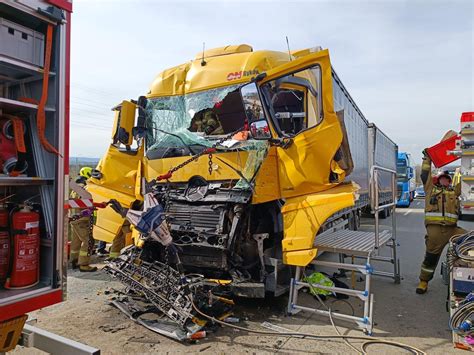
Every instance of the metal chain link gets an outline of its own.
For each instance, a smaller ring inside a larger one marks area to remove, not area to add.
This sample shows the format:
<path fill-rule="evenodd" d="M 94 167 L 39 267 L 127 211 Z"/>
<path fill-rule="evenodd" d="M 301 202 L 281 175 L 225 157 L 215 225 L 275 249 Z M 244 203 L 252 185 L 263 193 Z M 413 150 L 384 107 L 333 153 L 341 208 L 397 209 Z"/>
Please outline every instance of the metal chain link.
<path fill-rule="evenodd" d="M 212 153 L 209 153 L 208 157 L 209 159 L 208 165 L 209 167 L 208 166 L 209 175 L 213 174 L 212 173 L 213 168 L 212 164 L 213 166 L 212 157 L 213 157 Z"/>
<path fill-rule="evenodd" d="M 205 154 L 209 154 L 209 172 L 211 175 L 212 171 L 212 155 L 213 151 L 217 148 L 217 146 L 233 137 L 235 134 L 243 130 L 244 127 L 239 128 L 239 129 L 232 132 L 216 141 L 212 146 L 191 157 L 191 158 L 178 165 L 174 167 L 169 170 L 168 174 L 172 174 L 178 170 L 184 167 L 190 163 L 196 160 Z"/>
<path fill-rule="evenodd" d="M 165 247 L 164 262 L 167 265 L 169 265 L 169 249 L 166 247 Z"/>
<path fill-rule="evenodd" d="M 89 217 L 89 231 L 88 250 L 88 255 L 92 255 L 95 245 L 95 241 L 93 237 L 94 216 L 92 211 Z"/>

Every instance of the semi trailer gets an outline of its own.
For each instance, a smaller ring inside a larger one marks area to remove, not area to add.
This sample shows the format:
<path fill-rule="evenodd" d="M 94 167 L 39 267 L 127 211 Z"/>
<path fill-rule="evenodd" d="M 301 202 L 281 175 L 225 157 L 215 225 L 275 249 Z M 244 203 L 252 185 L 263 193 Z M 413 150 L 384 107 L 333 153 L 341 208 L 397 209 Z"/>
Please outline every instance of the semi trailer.
<path fill-rule="evenodd" d="M 97 203 L 116 199 L 125 209 L 142 210 L 144 196 L 153 196 L 164 209 L 167 224 L 185 273 L 197 273 L 226 284 L 238 296 L 263 297 L 267 294 L 280 295 L 288 290 L 293 266 L 307 266 L 318 254 L 315 241 L 320 233 L 339 225 L 355 230 L 359 227 L 361 212 L 370 212 L 372 168 L 376 166 L 385 168 L 378 180 L 379 201 L 381 206 L 393 202 L 391 175 L 386 171 L 396 171 L 398 146 L 374 124 L 366 118 L 332 67 L 328 50 L 317 47 L 288 53 L 265 50 L 254 51 L 250 45 L 234 45 L 199 52 L 194 60 L 163 71 L 154 80 L 147 94 L 134 100 L 123 101 L 113 109 L 115 116 L 111 144 L 88 181 L 88 189 Z M 98 211 L 93 238 L 110 242 L 123 232 L 124 218 L 109 207 Z M 167 250 L 157 241 L 149 239 L 135 228 L 127 240 L 136 244 L 144 261 L 169 262 Z"/>

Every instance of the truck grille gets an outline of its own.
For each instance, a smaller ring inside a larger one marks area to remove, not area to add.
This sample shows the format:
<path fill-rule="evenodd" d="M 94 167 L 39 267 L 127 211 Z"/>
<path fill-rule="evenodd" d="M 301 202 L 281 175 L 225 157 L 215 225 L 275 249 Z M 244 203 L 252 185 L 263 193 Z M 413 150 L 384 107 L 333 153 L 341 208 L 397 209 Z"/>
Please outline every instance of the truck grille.
<path fill-rule="evenodd" d="M 224 209 L 224 206 L 216 205 L 202 205 L 200 206 L 171 202 L 168 211 L 170 224 L 172 230 L 187 230 L 204 231 L 217 233 L 221 233 Z"/>

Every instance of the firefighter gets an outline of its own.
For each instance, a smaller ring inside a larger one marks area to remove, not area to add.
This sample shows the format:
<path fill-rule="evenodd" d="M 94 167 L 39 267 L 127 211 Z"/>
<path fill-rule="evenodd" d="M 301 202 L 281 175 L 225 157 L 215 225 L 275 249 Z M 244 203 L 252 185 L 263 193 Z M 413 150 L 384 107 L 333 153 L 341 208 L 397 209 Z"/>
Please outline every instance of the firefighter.
<path fill-rule="evenodd" d="M 112 244 L 110 248 L 109 255 L 109 259 L 113 259 L 117 258 L 120 254 L 121 250 L 125 247 L 126 240 L 126 236 L 130 233 L 131 233 L 130 224 L 127 220 L 125 220 L 118 235 L 113 239 Z"/>
<path fill-rule="evenodd" d="M 90 252 L 89 248 L 90 232 L 90 218 L 93 210 L 88 209 L 84 210 L 76 209 L 72 209 L 70 212 L 70 223 L 72 238 L 70 255 L 72 267 L 77 269 L 78 265 L 81 272 L 93 272 L 97 271 L 97 267 L 90 266 Z M 86 182 L 89 177 L 92 170 L 91 168 L 81 168 L 79 177 L 75 180 L 76 184 L 83 188 L 86 184 Z M 71 194 L 71 198 L 78 198 L 78 194 L 72 190 Z"/>
<path fill-rule="evenodd" d="M 192 120 L 189 130 L 193 132 L 203 132 L 207 135 L 221 135 L 225 133 L 220 121 L 217 115 L 211 108 L 202 110 L 195 114 Z"/>
<path fill-rule="evenodd" d="M 426 250 L 419 277 L 420 281 L 416 289 L 416 293 L 423 294 L 427 291 L 428 286 L 428 282 L 432 279 L 440 257 L 445 246 L 453 235 L 462 234 L 467 231 L 457 226 L 459 204 L 458 199 L 460 192 L 460 183 L 453 187 L 452 184 L 452 179 L 448 172 L 442 172 L 435 176 L 431 177 L 431 160 L 425 151 L 423 151 L 423 161 L 421 174 L 421 178 L 424 185 L 425 195 L 425 220 L 426 234 L 425 238 Z"/>
<path fill-rule="evenodd" d="M 106 249 L 106 242 L 104 241 L 99 241 L 98 243 L 98 247 L 96 251 L 97 255 L 102 257 L 110 255 L 109 254 L 109 253 Z M 87 180 L 91 178 L 93 169 L 90 167 L 84 167 L 80 169 L 79 175 Z M 97 211 L 95 210 L 93 212 L 94 220 L 95 222 L 97 215 Z"/>

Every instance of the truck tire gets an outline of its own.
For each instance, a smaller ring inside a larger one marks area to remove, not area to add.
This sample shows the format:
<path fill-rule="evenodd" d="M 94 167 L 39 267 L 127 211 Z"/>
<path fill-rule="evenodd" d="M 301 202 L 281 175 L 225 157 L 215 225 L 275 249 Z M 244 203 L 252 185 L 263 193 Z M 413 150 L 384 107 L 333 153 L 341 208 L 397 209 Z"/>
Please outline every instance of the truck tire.
<path fill-rule="evenodd" d="M 385 209 L 379 212 L 379 218 L 381 219 L 385 219 L 389 216 L 388 215 L 387 209 Z"/>

